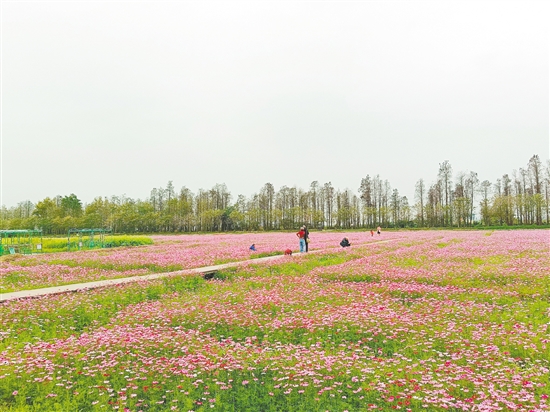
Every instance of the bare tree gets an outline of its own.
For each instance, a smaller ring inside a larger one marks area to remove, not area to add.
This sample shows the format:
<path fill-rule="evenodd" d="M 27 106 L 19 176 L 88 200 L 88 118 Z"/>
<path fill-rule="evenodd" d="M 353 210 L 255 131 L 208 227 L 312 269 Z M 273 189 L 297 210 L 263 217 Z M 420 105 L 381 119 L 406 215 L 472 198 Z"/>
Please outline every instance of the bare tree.
<path fill-rule="evenodd" d="M 417 182 L 415 186 L 416 189 L 415 194 L 418 204 L 418 216 L 420 219 L 420 226 L 424 228 L 425 222 L 424 220 L 425 216 L 424 206 L 425 200 L 425 186 L 424 181 L 421 177 Z"/>
<path fill-rule="evenodd" d="M 390 207 L 391 214 L 394 227 L 397 227 L 399 223 L 400 217 L 400 212 L 401 200 L 398 189 L 394 189 L 391 196 L 390 201 L 389 207 Z"/>
<path fill-rule="evenodd" d="M 544 178 L 545 197 L 546 215 L 546 224 L 550 224 L 550 158 L 546 163 Z"/>
<path fill-rule="evenodd" d="M 438 181 L 430 187 L 428 191 L 427 198 L 426 216 L 427 220 L 429 226 L 444 226 L 444 211 L 442 197 L 443 199 L 443 193 L 441 187 L 441 183 L 442 182 Z"/>
<path fill-rule="evenodd" d="M 515 169 L 512 174 L 512 184 L 514 195 L 515 215 L 520 225 L 524 223 L 524 212 L 523 208 L 524 200 L 524 196 L 523 189 L 520 178 Z"/>
<path fill-rule="evenodd" d="M 273 211 L 274 207 L 275 193 L 274 186 L 270 183 L 266 183 L 260 192 L 259 199 L 259 207 L 261 211 L 262 217 L 262 227 L 266 230 L 271 230 L 273 227 Z"/>
<path fill-rule="evenodd" d="M 467 219 L 466 215 L 469 210 L 469 206 L 467 204 L 467 199 L 465 195 L 465 173 L 460 171 L 457 175 L 457 180 L 455 184 L 455 188 L 453 194 L 453 208 L 456 215 L 456 222 L 459 227 L 467 224 L 466 219 Z"/>
<path fill-rule="evenodd" d="M 481 184 L 481 192 L 482 196 L 481 209 L 481 215 L 484 225 L 489 226 L 491 223 L 489 203 L 490 189 L 492 185 L 488 180 L 484 180 Z"/>
<path fill-rule="evenodd" d="M 334 197 L 334 188 L 330 182 L 324 184 L 323 189 L 325 200 L 325 206 L 326 204 L 325 211 L 326 215 L 325 216 L 325 220 L 330 228 L 333 226 L 333 219 Z"/>
<path fill-rule="evenodd" d="M 374 222 L 375 213 L 375 209 L 373 199 L 374 195 L 373 190 L 373 182 L 368 174 L 366 177 L 362 179 L 359 189 L 360 197 L 363 207 L 363 212 L 364 220 L 363 224 L 374 228 L 375 220 Z"/>
<path fill-rule="evenodd" d="M 448 160 L 446 160 L 440 164 L 438 175 L 438 177 L 441 182 L 442 187 L 444 196 L 444 225 L 448 226 L 452 226 L 453 222 L 451 206 L 451 190 L 452 168 Z"/>
<path fill-rule="evenodd" d="M 468 217 L 470 226 L 473 224 L 474 211 L 475 195 L 479 182 L 478 176 L 476 172 L 471 171 L 468 176 L 466 180 L 466 195 L 470 209 L 470 212 Z"/>
<path fill-rule="evenodd" d="M 535 212 L 536 210 L 535 216 L 536 224 L 541 226 L 542 222 L 542 165 L 540 159 L 538 155 L 533 155 L 529 161 L 528 165 L 528 169 L 531 176 L 532 183 L 532 187 L 534 194 Z"/>

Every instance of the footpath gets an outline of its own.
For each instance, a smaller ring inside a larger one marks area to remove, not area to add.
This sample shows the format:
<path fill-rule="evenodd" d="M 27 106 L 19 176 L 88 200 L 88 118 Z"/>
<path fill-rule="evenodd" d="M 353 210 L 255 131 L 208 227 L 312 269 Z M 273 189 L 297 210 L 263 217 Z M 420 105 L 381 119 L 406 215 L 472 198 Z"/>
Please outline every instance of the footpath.
<path fill-rule="evenodd" d="M 153 274 L 88 282 L 84 283 L 73 284 L 37 289 L 25 290 L 14 292 L 4 293 L 0 293 L 0 302 L 17 299 L 30 298 L 37 298 L 42 296 L 86 290 L 129 283 L 134 282 L 157 279 L 167 277 L 189 275 L 201 275 L 205 277 L 221 270 L 246 264 L 251 264 L 281 259 L 286 255 L 271 256 L 235 262 L 231 262 L 223 264 L 182 270 L 170 272 L 157 273 Z M 391 239 L 387 240 L 370 242 L 368 244 L 377 244 L 390 242 L 397 239 Z M 317 254 L 327 249 L 319 249 L 308 252 L 308 254 Z M 295 256 L 300 254 L 296 252 Z"/>

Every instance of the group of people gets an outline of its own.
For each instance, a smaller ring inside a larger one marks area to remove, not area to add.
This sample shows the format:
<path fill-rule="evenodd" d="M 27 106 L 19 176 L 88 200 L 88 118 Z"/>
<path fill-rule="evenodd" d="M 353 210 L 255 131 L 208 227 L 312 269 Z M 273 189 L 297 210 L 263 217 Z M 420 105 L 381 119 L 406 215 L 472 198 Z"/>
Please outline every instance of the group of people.
<path fill-rule="evenodd" d="M 299 240 L 300 253 L 308 252 L 309 246 L 309 232 L 307 226 L 304 224 L 296 234 Z M 351 246 L 348 238 L 344 237 L 340 243 L 340 246 L 344 248 Z M 252 251 L 256 251 L 255 244 L 252 244 L 249 249 Z M 377 234 L 380 235 L 381 233 L 381 228 L 379 225 L 376 230 Z M 374 230 L 370 230 L 371 236 L 374 236 Z M 286 250 L 284 254 L 290 254 L 292 253 L 286 253 L 290 250 Z"/>
<path fill-rule="evenodd" d="M 351 246 L 351 244 L 349 241 L 347 237 L 344 237 L 340 243 L 340 246 L 345 247 L 343 248 Z M 379 225 L 377 228 L 377 234 L 380 235 L 381 233 L 381 228 Z M 374 236 L 374 230 L 370 230 L 371 236 Z"/>

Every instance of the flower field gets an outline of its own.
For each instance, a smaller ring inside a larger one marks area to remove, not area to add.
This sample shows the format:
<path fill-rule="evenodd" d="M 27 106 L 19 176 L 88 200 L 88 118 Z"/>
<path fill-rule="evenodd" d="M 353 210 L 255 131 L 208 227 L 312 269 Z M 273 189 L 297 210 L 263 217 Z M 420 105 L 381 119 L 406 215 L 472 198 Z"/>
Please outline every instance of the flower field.
<path fill-rule="evenodd" d="M 290 248 L 296 251 L 298 243 L 295 233 L 262 233 L 256 234 L 185 235 L 165 236 L 152 236 L 154 241 L 153 245 L 84 251 L 27 255 L 5 256 L 0 267 L 0 292 L 8 292 L 108 279 L 144 275 L 153 273 L 174 271 L 248 259 L 273 254 L 282 254 L 285 249 Z M 313 233 L 310 250 L 316 250 L 337 247 L 344 233 Z M 371 237 L 369 233 L 357 233 L 348 234 L 351 242 L 360 243 L 379 241 L 379 237 Z M 390 232 L 384 234 L 383 239 L 392 239 L 398 235 Z M 256 243 L 257 251 L 253 252 L 248 249 L 252 243 Z"/>
<path fill-rule="evenodd" d="M 335 247 L 343 234 L 312 233 L 312 253 L 283 257 L 278 261 L 252 263 L 218 273 L 211 282 L 196 276 L 173 277 L 60 295 L 4 302 L 0 306 L 0 411 L 369 411 L 373 410 L 434 411 L 550 411 L 550 230 L 524 230 L 495 232 L 467 231 L 384 232 L 380 238 L 361 233 L 346 234 L 353 246 L 345 249 Z M 70 256 L 46 255 L 9 263 L 8 277 L 17 263 L 22 270 L 40 266 L 50 268 L 54 283 L 63 277 L 54 274 L 63 267 L 88 268 L 94 261 L 121 269 L 151 271 L 178 265 L 194 267 L 225 261 L 249 259 L 248 246 L 254 241 L 260 253 L 276 252 L 297 244 L 291 233 L 289 234 L 170 236 L 156 238 L 154 245 L 121 251 L 75 253 Z M 32 279 L 35 272 L 27 270 L 25 279 Z"/>

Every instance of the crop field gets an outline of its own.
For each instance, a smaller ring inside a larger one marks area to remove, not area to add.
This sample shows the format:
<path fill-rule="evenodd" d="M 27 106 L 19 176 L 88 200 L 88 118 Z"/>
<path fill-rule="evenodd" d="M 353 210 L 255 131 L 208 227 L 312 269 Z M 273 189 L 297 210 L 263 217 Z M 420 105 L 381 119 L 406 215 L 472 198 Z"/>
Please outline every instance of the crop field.
<path fill-rule="evenodd" d="M 242 261 L 253 258 L 282 253 L 288 248 L 297 251 L 298 241 L 294 233 L 263 233 L 259 234 L 182 235 L 168 236 L 151 236 L 155 244 L 136 247 L 128 247 L 72 252 L 49 253 L 30 255 L 9 255 L 1 258 L 0 277 L 0 293 L 77 283 L 174 271 L 237 261 Z M 321 233 L 313 233 L 310 251 L 337 247 L 344 234 L 340 233 Z M 365 233 L 356 232 L 347 235 L 351 242 L 355 244 L 371 242 L 396 238 L 397 234 L 389 232 L 384 234 L 383 238 Z M 254 253 L 248 248 L 254 242 L 258 250 Z M 66 240 L 61 238 L 60 242 L 66 246 Z"/>
<path fill-rule="evenodd" d="M 288 256 L 269 262 L 253 262 L 220 272 L 209 282 L 197 275 L 180 276 L 33 299 L 13 300 L 0 304 L 0 411 L 342 411 L 549 411 L 550 403 L 550 230 L 520 230 L 516 231 L 433 231 L 384 233 L 379 237 L 364 233 L 311 233 L 313 253 Z M 10 291 L 111 277 L 127 276 L 241 260 L 297 248 L 296 236 L 288 234 L 168 236 L 154 238 L 154 244 L 134 248 L 24 257 L 2 262 L 2 288 Z M 353 247 L 343 249 L 336 246 L 343 235 L 349 238 Z M 254 242 L 259 252 L 250 252 L 247 247 Z"/>

